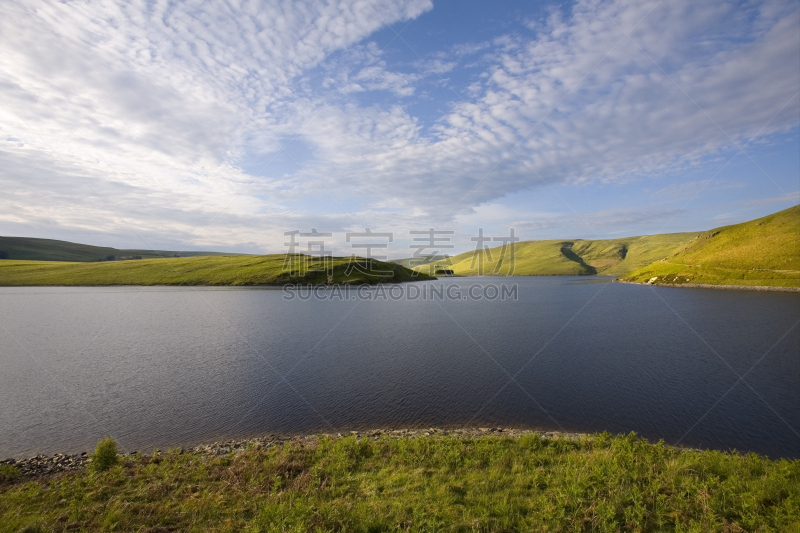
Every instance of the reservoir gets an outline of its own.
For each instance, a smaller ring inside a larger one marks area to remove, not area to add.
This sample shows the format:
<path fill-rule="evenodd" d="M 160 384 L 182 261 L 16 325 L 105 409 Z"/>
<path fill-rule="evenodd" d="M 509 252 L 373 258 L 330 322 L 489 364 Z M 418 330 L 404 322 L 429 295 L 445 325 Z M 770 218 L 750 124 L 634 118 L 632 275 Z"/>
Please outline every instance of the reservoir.
<path fill-rule="evenodd" d="M 317 291 L 220 287 L 33 287 L 0 289 L 0 458 L 90 451 L 101 436 L 113 435 L 124 451 L 160 449 L 249 436 L 410 427 L 509 427 L 587 432 L 636 433 L 651 440 L 694 447 L 758 452 L 773 457 L 800 457 L 800 294 L 619 285 L 601 277 L 452 278 L 385 287 Z"/>

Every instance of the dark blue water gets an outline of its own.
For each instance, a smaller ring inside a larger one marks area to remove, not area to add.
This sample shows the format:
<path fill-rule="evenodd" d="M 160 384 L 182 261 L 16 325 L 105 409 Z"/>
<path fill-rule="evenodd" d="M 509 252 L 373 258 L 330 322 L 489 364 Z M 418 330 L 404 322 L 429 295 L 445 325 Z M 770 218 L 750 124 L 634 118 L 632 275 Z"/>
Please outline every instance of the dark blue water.
<path fill-rule="evenodd" d="M 599 278 L 537 278 L 456 278 L 413 284 L 428 291 L 421 295 L 367 291 L 345 294 L 294 292 L 290 301 L 282 290 L 187 288 L 1 288 L 0 299 L 0 457 L 90 450 L 103 435 L 113 435 L 125 450 L 150 450 L 232 437 L 384 427 L 443 426 L 507 426 L 578 431 L 635 432 L 651 439 L 697 447 L 754 451 L 776 457 L 800 457 L 800 294 L 661 288 L 611 283 Z M 475 300 L 466 294 L 470 284 L 518 284 L 516 300 L 474 290 Z M 433 288 L 451 287 L 450 297 L 429 296 Z"/>

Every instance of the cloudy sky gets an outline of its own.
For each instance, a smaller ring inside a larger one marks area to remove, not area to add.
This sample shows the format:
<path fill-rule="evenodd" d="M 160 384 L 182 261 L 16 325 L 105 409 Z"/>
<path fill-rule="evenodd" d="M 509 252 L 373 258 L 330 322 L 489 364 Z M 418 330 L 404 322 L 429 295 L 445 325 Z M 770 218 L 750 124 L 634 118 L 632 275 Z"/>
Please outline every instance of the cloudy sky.
<path fill-rule="evenodd" d="M 3 0 L 0 15 L 0 235 L 41 237 L 128 248 L 193 249 L 281 253 L 289 230 L 332 232 L 328 247 L 349 255 L 348 231 L 392 232 L 391 257 L 410 256 L 410 230 L 454 230 L 454 252 L 465 251 L 480 227 L 489 235 L 507 234 L 512 226 L 522 239 L 601 238 L 705 229 L 756 218 L 800 202 L 800 12 L 796 1 L 585 0 L 558 2 L 451 0 L 193 0 L 185 1 Z"/>

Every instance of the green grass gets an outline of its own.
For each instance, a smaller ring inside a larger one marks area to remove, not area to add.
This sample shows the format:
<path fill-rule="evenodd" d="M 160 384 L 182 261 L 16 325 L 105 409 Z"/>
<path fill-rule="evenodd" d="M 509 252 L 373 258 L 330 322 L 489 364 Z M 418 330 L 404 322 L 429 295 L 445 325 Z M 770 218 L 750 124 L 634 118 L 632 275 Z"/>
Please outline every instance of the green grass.
<path fill-rule="evenodd" d="M 445 261 L 449 257 L 445 254 L 438 254 L 434 256 L 411 258 L 407 258 L 394 260 L 390 260 L 389 262 L 399 264 L 407 268 L 412 269 L 415 267 L 434 262 L 439 261 Z"/>
<path fill-rule="evenodd" d="M 578 440 L 546 439 L 533 434 L 517 438 L 449 436 L 390 438 L 323 438 L 266 449 L 251 449 L 219 458 L 174 452 L 153 457 L 133 456 L 104 472 L 80 471 L 41 482 L 10 482 L 0 487 L 0 531 L 75 531 L 288 532 L 471 531 L 480 532 L 553 531 L 784 532 L 800 530 L 800 461 L 772 460 L 756 455 L 678 449 L 628 436 L 613 437 L 603 433 Z"/>
<path fill-rule="evenodd" d="M 800 206 L 796 206 L 759 219 L 740 224 L 725 226 L 702 233 L 685 246 L 668 257 L 623 276 L 623 281 L 648 282 L 654 279 L 654 284 L 698 284 L 754 286 L 800 287 Z"/>
<path fill-rule="evenodd" d="M 4 464 L 0 464 L 0 483 L 11 481 L 19 477 L 20 473 L 18 469 L 11 465 Z"/>
<path fill-rule="evenodd" d="M 324 284 L 329 281 L 323 265 L 317 261 L 311 260 L 307 268 L 302 268 L 302 275 L 293 275 L 284 265 L 286 256 L 282 254 L 259 256 L 225 256 L 149 259 L 95 263 L 80 263 L 41 261 L 20 261 L 8 260 L 0 261 L 0 286 L 91 285 L 275 285 L 287 283 Z M 414 278 L 411 271 L 399 265 L 372 260 L 370 268 L 352 269 L 351 258 L 332 258 L 333 283 L 355 284 L 360 283 L 401 282 L 431 278 L 421 274 Z M 297 260 L 307 257 L 299 255 L 292 256 Z M 361 259 L 359 264 L 364 265 L 365 261 Z"/>
<path fill-rule="evenodd" d="M 213 252 L 206 252 L 186 251 L 182 252 L 172 251 L 125 249 L 120 249 L 87 245 L 58 240 L 16 237 L 0 237 L 0 259 L 51 261 L 89 262 L 103 260 L 112 255 L 117 259 L 132 259 L 137 256 L 144 258 L 173 257 L 177 254 L 184 257 L 223 255 L 238 255 Z"/>
<path fill-rule="evenodd" d="M 617 275 L 633 271 L 658 259 L 665 257 L 695 237 L 699 233 L 678 233 L 602 240 L 556 240 L 519 242 L 514 245 L 513 275 Z M 508 275 L 511 269 L 510 249 L 504 252 L 500 246 L 480 253 L 468 252 L 452 257 L 449 261 L 437 261 L 414 268 L 420 272 L 431 273 L 443 268 L 451 268 L 456 275 L 477 275 L 482 272 L 486 275 Z"/>
<path fill-rule="evenodd" d="M 95 452 L 91 457 L 91 462 L 89 463 L 92 469 L 98 472 L 104 471 L 109 469 L 118 463 L 119 459 L 119 455 L 117 445 L 114 439 L 110 437 L 107 437 L 100 440 L 97 445 Z"/>

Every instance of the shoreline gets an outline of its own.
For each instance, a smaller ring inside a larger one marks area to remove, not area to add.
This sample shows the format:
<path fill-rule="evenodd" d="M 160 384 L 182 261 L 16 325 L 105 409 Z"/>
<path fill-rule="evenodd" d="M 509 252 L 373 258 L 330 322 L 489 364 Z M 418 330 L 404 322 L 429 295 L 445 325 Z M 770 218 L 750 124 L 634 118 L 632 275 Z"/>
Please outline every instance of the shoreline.
<path fill-rule="evenodd" d="M 160 455 L 174 451 L 211 457 L 240 453 L 249 448 L 261 449 L 265 450 L 291 442 L 306 444 L 315 444 L 322 436 L 336 439 L 348 437 L 365 438 L 373 440 L 384 438 L 398 439 L 407 437 L 420 438 L 435 436 L 453 436 L 476 437 L 497 436 L 511 438 L 517 438 L 528 435 L 537 435 L 546 439 L 565 439 L 576 440 L 592 435 L 585 433 L 495 427 L 489 428 L 444 428 L 439 427 L 420 429 L 379 429 L 296 435 L 281 435 L 273 434 L 257 437 L 216 441 L 187 448 L 177 447 L 166 450 L 156 449 L 155 453 Z M 9 465 L 18 469 L 20 473 L 18 480 L 27 481 L 85 469 L 89 462 L 89 451 L 73 454 L 55 454 L 51 456 L 40 454 L 33 457 L 20 459 L 10 458 L 0 460 L 0 465 Z M 153 455 L 133 451 L 125 453 L 120 452 L 119 456 L 122 460 Z"/>
<path fill-rule="evenodd" d="M 704 284 L 685 283 L 681 284 L 644 283 L 627 281 L 616 279 L 612 282 L 619 283 L 647 286 L 659 287 L 682 288 L 702 288 L 728 290 L 743 290 L 767 292 L 800 292 L 800 287 L 767 286 L 749 285 L 726 285 Z"/>
<path fill-rule="evenodd" d="M 247 289 L 251 288 L 262 289 L 280 289 L 295 290 L 308 288 L 329 287 L 338 287 L 346 289 L 357 288 L 362 286 L 375 287 L 382 285 L 396 285 L 421 281 L 437 281 L 436 276 L 429 279 L 419 280 L 414 279 L 395 281 L 382 281 L 375 283 L 360 280 L 355 282 L 339 283 L 321 283 L 317 284 L 311 283 L 275 283 L 253 284 L 212 284 L 206 283 L 142 284 L 57 284 L 5 285 L 0 282 L 0 288 L 36 288 L 69 287 L 87 288 L 92 287 L 156 287 L 197 288 L 209 287 L 222 289 L 227 288 Z"/>

